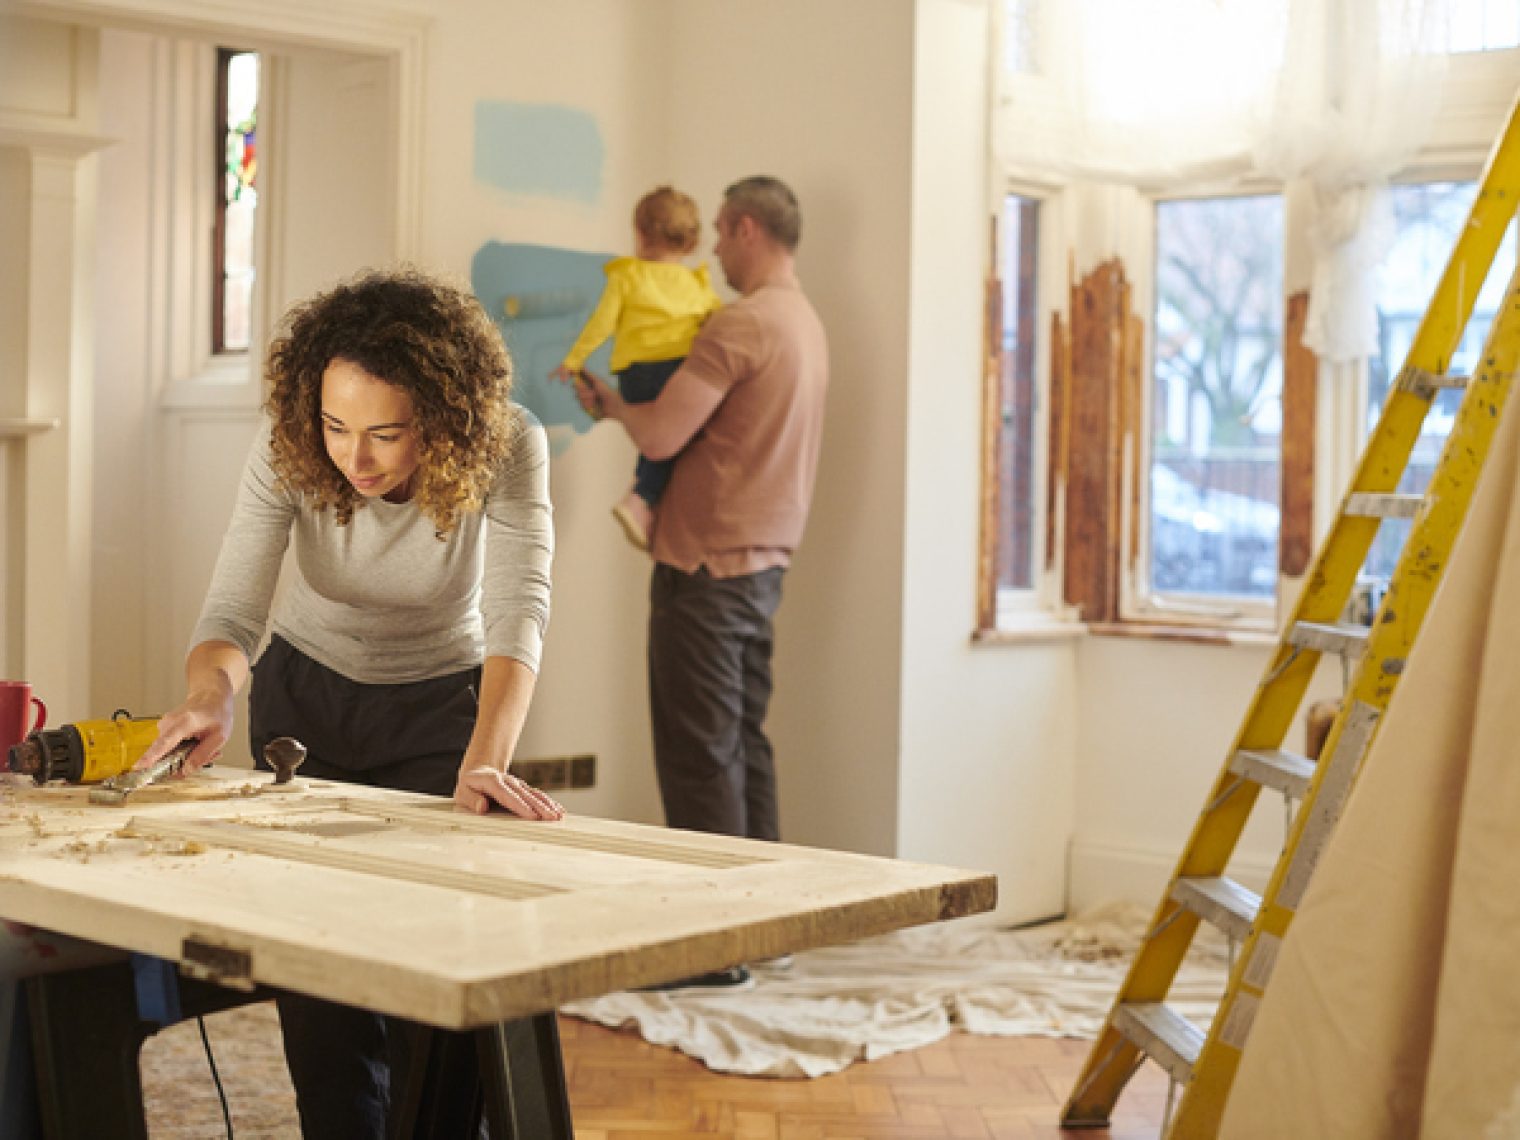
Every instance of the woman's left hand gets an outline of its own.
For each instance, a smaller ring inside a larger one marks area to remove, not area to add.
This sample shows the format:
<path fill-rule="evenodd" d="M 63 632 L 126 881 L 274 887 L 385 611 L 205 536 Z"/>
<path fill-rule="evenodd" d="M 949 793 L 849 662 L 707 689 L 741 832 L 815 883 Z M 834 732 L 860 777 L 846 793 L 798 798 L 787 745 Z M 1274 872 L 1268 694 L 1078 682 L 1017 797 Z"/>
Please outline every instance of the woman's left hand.
<path fill-rule="evenodd" d="M 527 819 L 556 820 L 563 818 L 565 810 L 557 801 L 515 776 L 489 766 L 461 769 L 453 795 L 455 805 L 475 814 L 486 814 L 494 804 L 516 816 Z"/>

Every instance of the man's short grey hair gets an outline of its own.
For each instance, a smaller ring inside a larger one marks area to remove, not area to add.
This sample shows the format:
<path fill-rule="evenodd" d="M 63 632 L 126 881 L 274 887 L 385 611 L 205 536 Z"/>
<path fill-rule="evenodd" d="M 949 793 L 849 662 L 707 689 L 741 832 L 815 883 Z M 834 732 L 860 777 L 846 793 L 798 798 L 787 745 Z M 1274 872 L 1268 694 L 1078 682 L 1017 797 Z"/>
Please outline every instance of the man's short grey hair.
<path fill-rule="evenodd" d="M 754 219 L 771 238 L 790 251 L 794 251 L 799 244 L 801 233 L 801 214 L 796 196 L 786 184 L 776 178 L 768 176 L 753 176 L 741 180 L 728 187 L 724 195 L 725 204 L 732 212 Z"/>

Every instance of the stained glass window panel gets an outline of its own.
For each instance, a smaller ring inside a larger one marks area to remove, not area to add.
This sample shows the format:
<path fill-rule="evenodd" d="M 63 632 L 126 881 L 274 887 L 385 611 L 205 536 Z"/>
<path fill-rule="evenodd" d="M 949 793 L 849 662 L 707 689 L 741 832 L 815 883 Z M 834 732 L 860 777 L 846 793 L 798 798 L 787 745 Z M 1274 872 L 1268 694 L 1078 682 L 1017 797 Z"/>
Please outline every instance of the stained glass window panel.
<path fill-rule="evenodd" d="M 221 335 L 215 337 L 217 352 L 242 352 L 249 348 L 252 292 L 255 277 L 254 258 L 254 223 L 258 200 L 258 167 L 257 132 L 260 62 L 256 52 L 221 52 L 222 99 L 225 107 L 223 158 L 220 178 L 221 216 L 217 254 L 217 311 L 215 324 Z"/>

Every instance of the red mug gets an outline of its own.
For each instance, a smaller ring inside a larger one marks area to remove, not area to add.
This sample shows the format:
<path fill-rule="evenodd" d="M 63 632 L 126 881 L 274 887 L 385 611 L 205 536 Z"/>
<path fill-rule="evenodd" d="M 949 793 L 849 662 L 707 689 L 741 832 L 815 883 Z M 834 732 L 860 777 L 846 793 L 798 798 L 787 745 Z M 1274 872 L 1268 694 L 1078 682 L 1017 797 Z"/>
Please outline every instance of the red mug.
<path fill-rule="evenodd" d="M 0 681 L 0 768 L 4 768 L 4 755 L 9 748 L 25 739 L 30 732 L 45 727 L 46 706 L 40 699 L 32 695 L 32 688 L 29 683 L 18 681 Z M 31 704 L 37 707 L 36 723 L 27 728 Z"/>

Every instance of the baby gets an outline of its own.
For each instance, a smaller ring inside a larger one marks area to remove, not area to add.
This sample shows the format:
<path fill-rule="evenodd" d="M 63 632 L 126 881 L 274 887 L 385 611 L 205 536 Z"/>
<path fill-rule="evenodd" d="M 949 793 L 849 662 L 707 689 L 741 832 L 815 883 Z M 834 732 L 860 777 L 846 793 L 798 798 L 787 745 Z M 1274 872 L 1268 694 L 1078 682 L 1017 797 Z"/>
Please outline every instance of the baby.
<path fill-rule="evenodd" d="M 697 245 L 701 227 L 699 210 L 691 197 L 662 185 L 639 200 L 634 213 L 635 257 L 617 257 L 605 265 L 607 283 L 598 303 L 561 365 L 550 375 L 561 381 L 571 381 L 580 371 L 586 359 L 610 334 L 614 338 L 610 365 L 624 400 L 637 403 L 654 401 L 670 376 L 679 368 L 705 318 L 722 305 L 711 285 L 706 264 L 691 270 L 682 261 Z M 632 544 L 648 550 L 656 505 L 669 477 L 672 461 L 654 461 L 641 456 L 636 466 L 634 485 L 612 510 Z"/>

